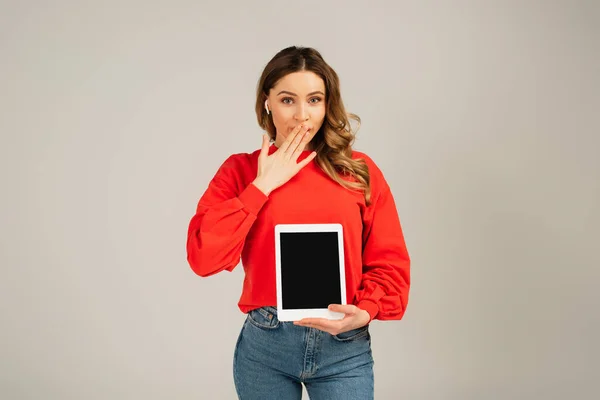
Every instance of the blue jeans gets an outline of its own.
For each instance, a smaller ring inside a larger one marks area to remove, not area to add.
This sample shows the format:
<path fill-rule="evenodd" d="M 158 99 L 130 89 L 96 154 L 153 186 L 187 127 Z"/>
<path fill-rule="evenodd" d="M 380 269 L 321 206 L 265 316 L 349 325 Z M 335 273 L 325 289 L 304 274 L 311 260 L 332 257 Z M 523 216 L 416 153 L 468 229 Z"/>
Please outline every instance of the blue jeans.
<path fill-rule="evenodd" d="M 243 326 L 235 348 L 233 368 L 235 387 L 240 400 L 290 400 L 301 399 L 303 382 L 311 400 L 368 400 L 374 398 L 374 381 L 371 342 L 368 326 L 335 335 L 313 328 L 297 326 L 290 322 L 278 321 L 276 307 L 263 307 L 249 312 Z"/>

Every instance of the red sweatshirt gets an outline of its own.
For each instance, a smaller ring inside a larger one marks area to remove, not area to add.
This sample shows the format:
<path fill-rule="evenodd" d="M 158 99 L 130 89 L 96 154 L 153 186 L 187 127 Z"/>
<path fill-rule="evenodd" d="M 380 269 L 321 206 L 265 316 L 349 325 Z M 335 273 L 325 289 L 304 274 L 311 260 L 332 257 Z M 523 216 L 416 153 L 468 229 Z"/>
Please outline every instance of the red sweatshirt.
<path fill-rule="evenodd" d="M 233 154 L 222 164 L 199 201 L 196 212 L 189 224 L 187 244 L 187 259 L 193 271 L 200 276 L 206 277 L 224 270 L 232 271 L 241 261 L 245 274 L 242 293 L 238 305 L 243 313 L 264 306 L 277 306 L 276 287 L 274 226 L 278 224 L 339 223 L 343 226 L 344 249 L 346 276 L 347 304 L 354 304 L 367 311 L 372 319 L 386 320 L 401 319 L 407 307 L 410 281 L 410 261 L 393 196 L 381 171 L 366 154 L 354 151 L 353 158 L 363 158 L 368 165 L 371 179 L 371 205 L 366 206 L 363 192 L 346 189 L 326 175 L 314 160 L 290 180 L 267 196 L 251 183 L 256 177 L 260 150 L 250 153 Z M 299 156 L 298 163 L 310 154 L 308 149 Z M 278 149 L 270 145 L 269 155 Z"/>

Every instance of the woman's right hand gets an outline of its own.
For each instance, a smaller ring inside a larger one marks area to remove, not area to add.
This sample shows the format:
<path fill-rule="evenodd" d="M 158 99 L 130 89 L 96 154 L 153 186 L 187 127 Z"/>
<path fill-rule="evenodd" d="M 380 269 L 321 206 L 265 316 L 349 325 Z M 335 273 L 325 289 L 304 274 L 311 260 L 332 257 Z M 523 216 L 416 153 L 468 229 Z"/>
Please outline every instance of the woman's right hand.
<path fill-rule="evenodd" d="M 268 195 L 274 190 L 287 182 L 314 159 L 316 152 L 313 152 L 302 161 L 297 163 L 298 158 L 310 140 L 310 136 L 307 128 L 300 124 L 292 131 L 281 146 L 272 154 L 268 156 L 269 142 L 268 134 L 263 134 L 262 148 L 258 160 L 258 169 L 257 176 L 253 183 L 259 190 Z"/>

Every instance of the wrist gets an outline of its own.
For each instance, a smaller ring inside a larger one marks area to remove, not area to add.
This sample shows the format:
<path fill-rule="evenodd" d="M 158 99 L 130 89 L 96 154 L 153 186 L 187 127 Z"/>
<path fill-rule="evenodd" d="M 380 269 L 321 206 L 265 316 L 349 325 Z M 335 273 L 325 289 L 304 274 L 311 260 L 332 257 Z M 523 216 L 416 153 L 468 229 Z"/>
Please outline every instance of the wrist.
<path fill-rule="evenodd" d="M 362 317 L 363 321 L 367 321 L 365 323 L 365 325 L 371 322 L 371 317 L 367 310 L 361 309 L 360 308 L 360 313 Z"/>
<path fill-rule="evenodd" d="M 367 312 L 369 315 L 370 320 L 376 319 L 375 318 L 379 311 L 379 306 L 373 301 L 369 299 L 364 299 L 360 301 L 359 301 L 357 305 L 359 308 Z"/>
<path fill-rule="evenodd" d="M 252 183 L 262 192 L 267 196 L 272 192 L 272 190 L 270 186 L 265 182 L 261 179 L 257 177 Z"/>

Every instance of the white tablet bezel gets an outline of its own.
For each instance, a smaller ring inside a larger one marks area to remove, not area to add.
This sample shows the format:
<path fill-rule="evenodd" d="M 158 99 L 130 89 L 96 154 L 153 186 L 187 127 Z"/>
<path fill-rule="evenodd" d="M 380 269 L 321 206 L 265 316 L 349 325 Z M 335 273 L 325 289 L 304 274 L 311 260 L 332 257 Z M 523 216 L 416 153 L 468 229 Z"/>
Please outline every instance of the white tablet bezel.
<path fill-rule="evenodd" d="M 324 318 L 332 320 L 338 320 L 343 318 L 346 314 L 331 311 L 326 308 L 310 309 L 300 309 L 286 310 L 282 309 L 282 295 L 281 250 L 280 233 L 291 232 L 336 232 L 338 236 L 339 264 L 341 304 L 346 305 L 346 291 L 345 272 L 344 255 L 343 228 L 341 224 L 277 224 L 275 227 L 275 243 L 277 302 L 277 307 L 278 319 L 281 321 L 297 321 L 303 318 Z"/>

